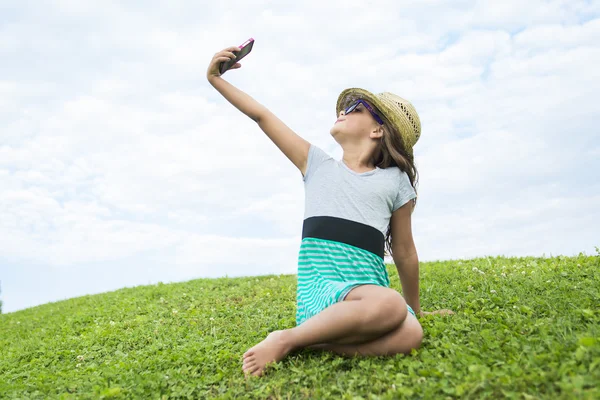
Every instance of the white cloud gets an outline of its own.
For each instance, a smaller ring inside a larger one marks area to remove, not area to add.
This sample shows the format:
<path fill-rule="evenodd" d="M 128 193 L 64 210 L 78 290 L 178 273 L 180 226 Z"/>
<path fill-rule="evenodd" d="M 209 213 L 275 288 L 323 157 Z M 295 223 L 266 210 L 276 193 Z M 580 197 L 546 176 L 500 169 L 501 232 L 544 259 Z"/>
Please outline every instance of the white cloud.
<path fill-rule="evenodd" d="M 192 277 L 294 272 L 303 215 L 304 195 L 300 173 L 253 122 L 225 101 L 205 80 L 206 67 L 215 52 L 253 36 L 257 43 L 241 69 L 228 72 L 224 77 L 269 108 L 299 134 L 339 158 L 343 154 L 329 134 L 338 92 L 350 86 L 397 93 L 413 102 L 420 115 L 424 132 L 415 150 L 420 176 L 419 203 L 413 225 L 421 260 L 504 254 L 574 253 L 592 249 L 600 221 L 596 206 L 600 190 L 593 172 L 600 169 L 597 101 L 600 55 L 600 7 L 597 2 L 576 1 L 524 2 L 363 1 L 286 3 L 226 1 L 208 6 L 202 2 L 88 3 L 58 0 L 18 5 L 7 15 L 0 41 L 0 229 L 0 270 L 6 311 L 32 304 L 14 293 L 30 290 L 26 276 L 35 266 L 78 276 L 71 286 L 92 291 L 164 277 L 184 280 Z M 107 280 L 95 286 L 73 271 L 125 264 L 122 280 Z M 42 303 L 57 297 L 49 290 L 35 300 Z M 80 293 L 66 287 L 61 294 Z"/>

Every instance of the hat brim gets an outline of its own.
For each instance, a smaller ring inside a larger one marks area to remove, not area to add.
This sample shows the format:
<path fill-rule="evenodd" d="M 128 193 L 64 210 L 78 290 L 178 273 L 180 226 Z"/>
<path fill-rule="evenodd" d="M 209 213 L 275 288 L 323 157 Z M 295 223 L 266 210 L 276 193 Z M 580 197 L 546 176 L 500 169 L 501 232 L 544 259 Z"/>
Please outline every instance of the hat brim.
<path fill-rule="evenodd" d="M 361 98 L 368 101 L 368 102 L 376 107 L 383 112 L 385 111 L 380 108 L 383 104 L 373 93 L 367 90 L 360 88 L 349 88 L 342 91 L 338 97 L 336 107 L 336 116 L 338 116 L 343 107 L 343 105 L 347 97 L 351 97 L 355 99 Z"/>

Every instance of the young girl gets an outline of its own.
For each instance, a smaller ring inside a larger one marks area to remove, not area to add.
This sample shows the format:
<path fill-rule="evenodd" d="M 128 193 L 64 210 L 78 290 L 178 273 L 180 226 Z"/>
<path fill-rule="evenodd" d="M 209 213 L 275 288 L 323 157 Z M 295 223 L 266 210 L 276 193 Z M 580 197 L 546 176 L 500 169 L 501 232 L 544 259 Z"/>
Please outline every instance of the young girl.
<path fill-rule="evenodd" d="M 302 173 L 305 187 L 305 212 L 298 266 L 296 327 L 273 332 L 243 355 L 243 371 L 245 375 L 262 375 L 268 363 L 278 362 L 294 350 L 306 347 L 327 350 L 346 356 L 390 355 L 409 352 L 419 347 L 424 332 L 415 314 L 425 315 L 420 309 L 419 294 L 418 258 L 411 232 L 411 214 L 416 201 L 417 172 L 414 164 L 413 148 L 420 135 L 420 121 L 415 109 L 409 102 L 391 93 L 373 94 L 364 89 L 345 89 L 338 97 L 336 111 L 338 119 L 329 132 L 343 150 L 343 159 L 338 161 L 296 134 L 265 107 L 221 77 L 218 68 L 220 63 L 234 58 L 238 47 L 229 47 L 215 54 L 208 67 L 207 77 L 212 86 L 237 108 L 256 122 L 265 133 Z M 391 287 L 384 262 L 385 246 L 396 264 L 405 298 Z M 241 68 L 238 62 L 231 69 Z"/>

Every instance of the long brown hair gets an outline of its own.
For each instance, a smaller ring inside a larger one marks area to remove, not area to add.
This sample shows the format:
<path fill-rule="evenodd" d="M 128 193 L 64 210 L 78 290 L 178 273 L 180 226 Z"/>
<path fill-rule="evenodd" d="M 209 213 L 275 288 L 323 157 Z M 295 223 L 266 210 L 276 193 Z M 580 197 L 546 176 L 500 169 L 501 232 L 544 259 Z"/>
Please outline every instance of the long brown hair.
<path fill-rule="evenodd" d="M 418 173 L 414 160 L 414 156 L 406 151 L 401 135 L 396 130 L 382 115 L 377 109 L 377 114 L 382 117 L 384 124 L 381 126 L 384 132 L 380 142 L 373 155 L 373 161 L 376 166 L 380 168 L 397 167 L 408 175 L 411 184 L 417 193 Z M 389 223 L 385 239 L 386 249 L 385 255 L 393 256 L 391 232 L 391 223 Z M 416 205 L 417 199 L 413 199 L 413 212 Z"/>
<path fill-rule="evenodd" d="M 383 113 L 369 101 L 364 99 L 374 110 L 378 116 L 380 116 L 384 123 L 381 127 L 384 132 L 379 144 L 372 155 L 372 161 L 377 167 L 382 168 L 397 167 L 408 175 L 411 185 L 417 194 L 418 176 L 418 172 L 414 160 L 414 156 L 406 151 L 404 142 L 401 135 L 385 117 Z M 384 255 L 388 255 L 393 256 L 391 232 L 391 224 L 390 222 L 385 237 L 385 244 Z M 353 95 L 349 95 L 342 102 L 342 109 L 344 109 L 361 97 Z M 413 206 L 413 211 L 416 206 L 417 198 L 412 200 Z"/>

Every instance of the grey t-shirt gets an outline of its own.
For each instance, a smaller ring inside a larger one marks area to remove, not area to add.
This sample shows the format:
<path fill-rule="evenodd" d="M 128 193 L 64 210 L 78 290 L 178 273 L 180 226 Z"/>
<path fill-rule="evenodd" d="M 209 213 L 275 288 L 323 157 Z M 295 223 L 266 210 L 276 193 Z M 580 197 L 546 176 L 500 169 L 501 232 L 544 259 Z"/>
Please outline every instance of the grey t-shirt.
<path fill-rule="evenodd" d="M 306 173 L 303 179 L 305 186 L 305 210 L 304 219 L 319 216 L 337 217 L 369 225 L 379 230 L 385 237 L 392 213 L 412 199 L 417 196 L 410 182 L 408 175 L 397 167 L 379 168 L 363 173 L 358 173 L 352 170 L 341 160 L 334 159 L 317 146 L 311 144 L 308 156 Z"/>

